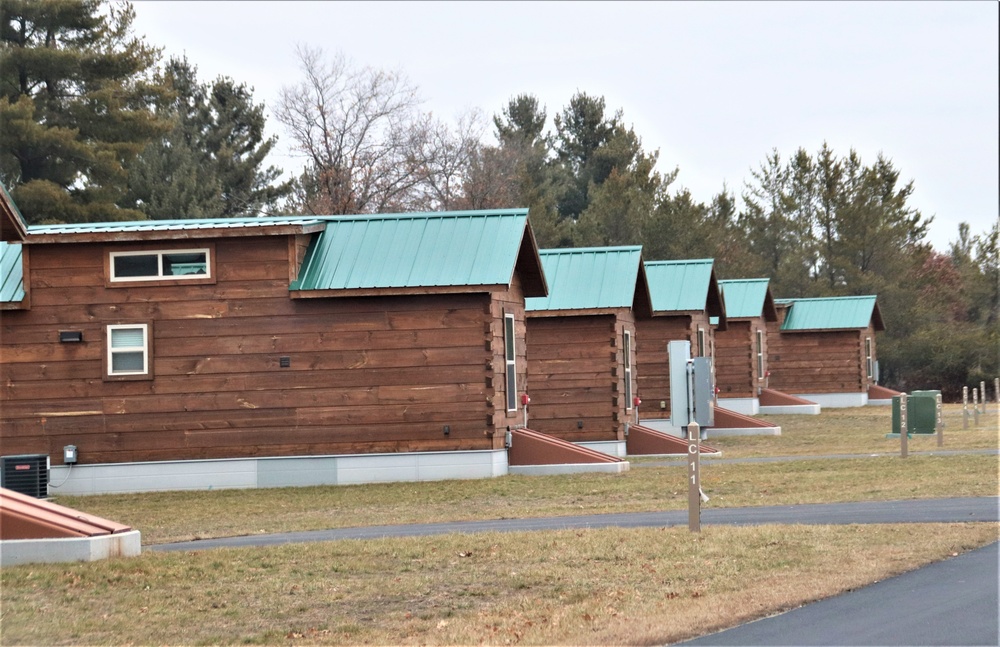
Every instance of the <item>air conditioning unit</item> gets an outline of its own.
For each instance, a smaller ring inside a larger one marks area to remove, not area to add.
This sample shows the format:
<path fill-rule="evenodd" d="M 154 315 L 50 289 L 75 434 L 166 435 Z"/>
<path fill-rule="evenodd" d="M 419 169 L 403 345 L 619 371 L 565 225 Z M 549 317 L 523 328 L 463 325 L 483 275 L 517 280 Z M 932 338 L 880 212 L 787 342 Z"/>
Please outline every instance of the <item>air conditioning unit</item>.
<path fill-rule="evenodd" d="M 33 455 L 17 455 L 0 457 L 0 487 L 6 488 L 28 496 L 39 498 L 47 498 L 48 494 L 49 472 L 49 455 L 35 454 Z"/>

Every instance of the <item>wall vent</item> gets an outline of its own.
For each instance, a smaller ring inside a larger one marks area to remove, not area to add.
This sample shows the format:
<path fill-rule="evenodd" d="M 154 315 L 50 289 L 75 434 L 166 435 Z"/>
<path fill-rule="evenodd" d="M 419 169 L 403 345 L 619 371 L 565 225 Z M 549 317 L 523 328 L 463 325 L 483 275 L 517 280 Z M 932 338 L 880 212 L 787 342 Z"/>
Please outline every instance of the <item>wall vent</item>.
<path fill-rule="evenodd" d="M 49 456 L 41 454 L 21 455 L 0 457 L 0 487 L 6 488 L 25 495 L 37 498 L 47 498 L 48 494 L 49 470 Z"/>

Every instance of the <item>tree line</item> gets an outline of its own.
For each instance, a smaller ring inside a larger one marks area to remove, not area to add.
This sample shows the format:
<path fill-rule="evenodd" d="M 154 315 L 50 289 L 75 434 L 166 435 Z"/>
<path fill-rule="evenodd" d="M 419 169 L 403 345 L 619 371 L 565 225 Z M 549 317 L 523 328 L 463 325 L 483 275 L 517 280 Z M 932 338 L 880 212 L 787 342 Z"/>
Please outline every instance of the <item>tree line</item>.
<path fill-rule="evenodd" d="M 853 150 L 838 154 L 824 144 L 818 151 L 770 152 L 750 174 L 738 196 L 725 186 L 707 203 L 673 186 L 679 170 L 657 171 L 659 151 L 647 151 L 621 110 L 610 110 L 601 96 L 578 92 L 552 117 L 532 94 L 515 95 L 490 118 L 473 109 L 449 124 L 422 110 L 418 89 L 402 73 L 354 65 L 343 56 L 308 47 L 298 47 L 299 81 L 283 87 L 271 109 L 295 153 L 306 161 L 302 172 L 288 181 L 267 160 L 278 140 L 265 136 L 265 107 L 245 84 L 223 76 L 207 82 L 198 78 L 196 65 L 184 58 L 163 60 L 161 50 L 133 34 L 134 7 L 103 0 L 5 0 L 0 7 L 0 177 L 29 223 L 149 219 L 249 217 L 288 214 L 342 214 L 526 207 L 541 248 L 641 244 L 646 260 L 714 257 L 719 278 L 770 277 L 772 292 L 779 298 L 877 294 L 888 329 L 880 345 L 883 384 L 901 389 L 942 388 L 950 395 L 1000 372 L 998 226 L 975 236 L 964 223 L 947 253 L 935 252 L 925 238 L 929 219 L 909 204 L 914 187 L 884 154 L 867 163 Z"/>

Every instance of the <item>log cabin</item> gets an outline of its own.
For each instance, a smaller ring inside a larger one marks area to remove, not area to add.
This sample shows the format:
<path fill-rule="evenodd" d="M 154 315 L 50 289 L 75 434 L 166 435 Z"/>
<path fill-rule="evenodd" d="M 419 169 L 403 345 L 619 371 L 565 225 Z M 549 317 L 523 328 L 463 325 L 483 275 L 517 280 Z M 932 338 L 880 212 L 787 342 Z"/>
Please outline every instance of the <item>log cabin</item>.
<path fill-rule="evenodd" d="M 714 329 L 726 330 L 727 322 L 723 299 L 715 273 L 713 258 L 644 262 L 652 303 L 652 317 L 636 320 L 637 352 L 637 370 L 639 395 L 645 404 L 641 424 L 661 431 L 669 428 L 669 410 L 670 396 L 668 343 L 675 340 L 690 341 L 692 356 L 712 356 L 714 351 Z M 718 317 L 718 322 L 713 326 L 711 317 Z"/>
<path fill-rule="evenodd" d="M 23 298 L 0 312 L 1 453 L 47 455 L 60 493 L 83 493 L 311 485 L 497 476 L 507 473 L 506 430 L 521 419 L 519 396 L 527 389 L 524 298 L 546 296 L 547 288 L 526 209 L 356 216 L 152 221 L 29 226 L 22 234 Z M 65 447 L 76 447 L 75 464 L 64 464 Z"/>
<path fill-rule="evenodd" d="M 540 255 L 549 291 L 547 297 L 531 297 L 526 300 L 527 328 L 526 332 L 528 381 L 532 385 L 529 424 L 531 429 L 615 456 L 625 456 L 628 427 L 635 408 L 636 380 L 635 319 L 651 317 L 651 300 L 639 246 L 541 250 Z"/>
<path fill-rule="evenodd" d="M 776 299 L 778 321 L 768 322 L 769 384 L 773 389 L 795 395 L 825 407 L 850 407 L 867 405 L 869 389 L 877 383 L 876 333 L 885 330 L 875 295 L 819 298 Z"/>
<path fill-rule="evenodd" d="M 763 388 L 767 387 L 767 322 L 777 322 L 777 311 L 769 286 L 769 278 L 754 279 L 720 280 L 719 285 L 724 301 L 728 326 L 726 330 L 718 330 L 715 334 L 715 363 L 719 406 L 746 415 L 758 415 L 760 406 L 759 397 Z"/>

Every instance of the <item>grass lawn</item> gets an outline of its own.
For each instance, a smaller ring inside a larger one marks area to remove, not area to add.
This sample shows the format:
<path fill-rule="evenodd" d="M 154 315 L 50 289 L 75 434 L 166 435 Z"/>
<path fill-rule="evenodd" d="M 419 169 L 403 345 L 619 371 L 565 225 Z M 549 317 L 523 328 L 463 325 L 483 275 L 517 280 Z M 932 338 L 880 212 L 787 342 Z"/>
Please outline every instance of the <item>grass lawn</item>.
<path fill-rule="evenodd" d="M 136 558 L 91 563 L 11 567 L 0 575 L 0 644 L 663 644 L 729 626 L 841 592 L 995 541 L 1000 533 L 997 523 L 915 525 L 708 527 L 695 536 L 685 529 L 617 529 L 441 536 L 175 553 L 147 552 Z M 137 527 L 146 544 L 195 538 L 390 523 L 676 509 L 686 508 L 686 468 L 644 459 L 621 475 L 588 474 L 443 482 L 58 498 L 56 502 Z M 819 416 L 779 416 L 783 436 L 716 438 L 726 457 L 803 456 L 802 460 L 761 463 L 704 463 L 703 487 L 712 498 L 706 507 L 998 495 L 997 455 L 929 455 L 938 449 L 934 438 L 912 438 L 909 458 L 899 458 L 899 441 L 884 438 L 890 427 L 890 407 L 826 410 Z M 962 430 L 960 405 L 956 425 L 947 409 L 944 450 L 998 448 L 995 408 L 980 418 L 979 429 Z M 807 457 L 845 453 L 857 457 L 833 459 Z"/>

